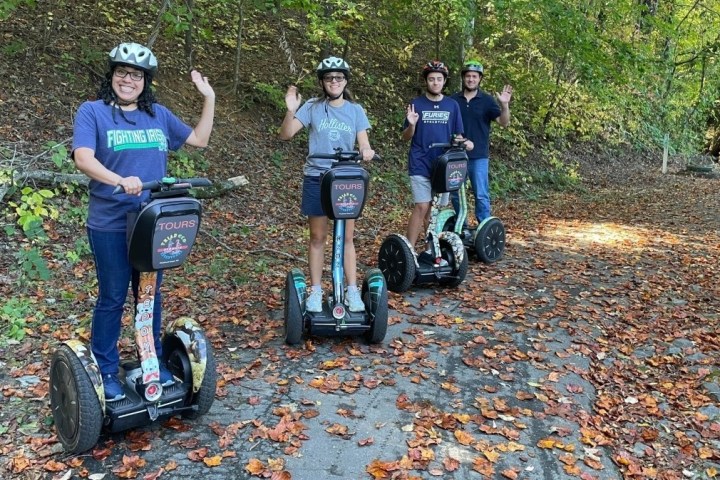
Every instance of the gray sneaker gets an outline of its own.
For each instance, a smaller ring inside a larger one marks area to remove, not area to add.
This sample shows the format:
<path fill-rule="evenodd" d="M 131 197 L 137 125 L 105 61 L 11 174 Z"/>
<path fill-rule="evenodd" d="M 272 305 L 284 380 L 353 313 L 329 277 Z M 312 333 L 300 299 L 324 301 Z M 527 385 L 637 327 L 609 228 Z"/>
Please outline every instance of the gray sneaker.
<path fill-rule="evenodd" d="M 323 295 L 322 290 L 312 290 L 309 295 L 306 301 L 306 311 L 316 313 L 322 312 L 322 299 Z"/>
<path fill-rule="evenodd" d="M 346 297 L 345 302 L 351 312 L 361 312 L 365 311 L 365 306 L 359 291 L 356 287 L 355 289 L 348 289 Z"/>

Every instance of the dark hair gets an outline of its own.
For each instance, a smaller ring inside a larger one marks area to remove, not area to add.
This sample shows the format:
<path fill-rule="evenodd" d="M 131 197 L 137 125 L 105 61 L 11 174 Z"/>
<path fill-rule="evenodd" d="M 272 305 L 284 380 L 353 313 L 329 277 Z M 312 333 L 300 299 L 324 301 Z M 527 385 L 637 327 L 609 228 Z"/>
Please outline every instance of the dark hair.
<path fill-rule="evenodd" d="M 152 77 L 148 72 L 144 72 L 144 85 L 143 90 L 139 96 L 137 101 L 138 109 L 147 113 L 153 117 L 155 116 L 153 104 L 157 102 L 151 89 Z M 97 93 L 97 98 L 103 100 L 105 104 L 109 104 L 118 100 L 116 95 L 112 87 L 112 76 L 117 65 L 109 70 L 106 74 Z"/>

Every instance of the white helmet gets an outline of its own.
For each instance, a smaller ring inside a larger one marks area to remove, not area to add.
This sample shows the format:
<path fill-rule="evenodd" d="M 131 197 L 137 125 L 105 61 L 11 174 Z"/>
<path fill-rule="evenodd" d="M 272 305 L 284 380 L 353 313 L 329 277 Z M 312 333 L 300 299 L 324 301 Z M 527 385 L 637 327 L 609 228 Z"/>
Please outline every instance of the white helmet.
<path fill-rule="evenodd" d="M 111 68 L 120 64 L 136 67 L 144 71 L 153 76 L 157 73 L 158 67 L 157 59 L 150 49 L 140 44 L 134 43 L 121 43 L 109 53 L 109 63 Z"/>
<path fill-rule="evenodd" d="M 350 68 L 348 64 L 341 58 L 332 56 L 322 60 L 318 66 L 316 70 L 318 78 L 322 79 L 325 73 L 336 71 L 343 72 L 345 76 L 349 78 Z"/>

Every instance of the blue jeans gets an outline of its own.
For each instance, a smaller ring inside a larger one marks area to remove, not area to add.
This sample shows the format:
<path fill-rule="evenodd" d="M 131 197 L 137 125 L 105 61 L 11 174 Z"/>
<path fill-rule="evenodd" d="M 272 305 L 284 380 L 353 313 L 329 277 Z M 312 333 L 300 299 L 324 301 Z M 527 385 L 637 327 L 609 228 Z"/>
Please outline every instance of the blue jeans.
<path fill-rule="evenodd" d="M 475 200 L 475 215 L 478 223 L 491 216 L 491 210 L 489 190 L 489 181 L 488 176 L 489 158 L 482 159 L 470 159 L 468 162 L 468 180 L 470 181 Z M 452 193 L 451 198 L 455 211 L 459 212 L 459 206 L 458 191 Z"/>
<path fill-rule="evenodd" d="M 118 342 L 120 335 L 122 317 L 130 283 L 132 283 L 133 296 L 136 300 L 139 280 L 139 272 L 133 269 L 129 261 L 125 232 L 105 232 L 88 228 L 88 237 L 91 250 L 94 256 L 98 285 L 98 297 L 93 314 L 91 332 L 91 348 L 102 374 L 117 374 L 119 369 L 119 357 Z M 160 286 L 162 282 L 162 271 L 158 271 L 153 314 L 153 331 L 156 351 L 159 358 L 163 355 L 160 340 L 161 326 L 161 301 Z"/>

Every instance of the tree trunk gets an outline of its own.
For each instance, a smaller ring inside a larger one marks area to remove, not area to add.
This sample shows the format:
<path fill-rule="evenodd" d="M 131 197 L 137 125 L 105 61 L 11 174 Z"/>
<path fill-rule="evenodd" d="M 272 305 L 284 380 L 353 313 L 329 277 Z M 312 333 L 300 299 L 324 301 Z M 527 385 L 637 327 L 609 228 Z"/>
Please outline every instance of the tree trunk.
<path fill-rule="evenodd" d="M 240 1 L 238 4 L 238 18 L 239 16 L 236 40 L 236 44 L 235 61 L 233 83 L 233 90 L 236 94 L 239 90 L 240 80 L 240 65 L 242 60 L 242 56 L 241 52 L 243 41 L 244 15 L 244 1 Z"/>

